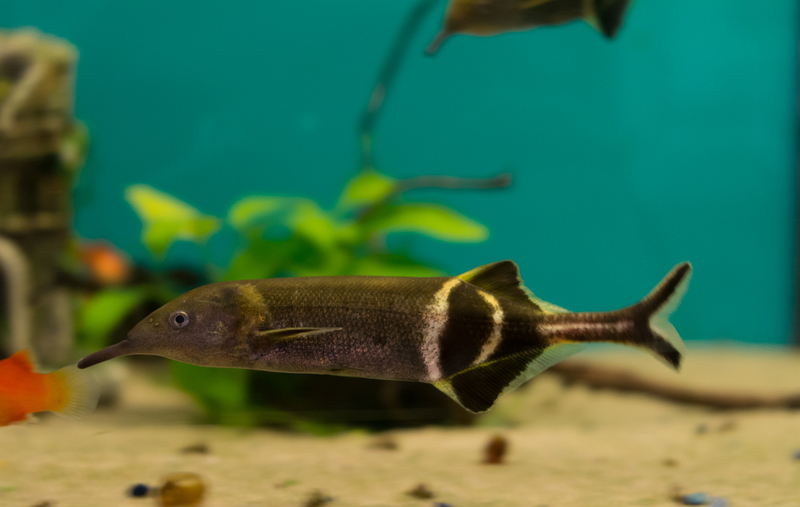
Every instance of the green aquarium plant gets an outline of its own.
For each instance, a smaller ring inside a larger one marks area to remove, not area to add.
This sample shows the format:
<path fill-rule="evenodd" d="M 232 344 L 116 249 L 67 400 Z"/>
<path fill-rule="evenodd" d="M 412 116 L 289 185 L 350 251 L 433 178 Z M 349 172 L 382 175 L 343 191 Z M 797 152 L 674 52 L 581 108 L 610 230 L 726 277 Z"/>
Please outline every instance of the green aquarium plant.
<path fill-rule="evenodd" d="M 209 262 L 204 268 L 204 278 L 211 282 L 284 276 L 354 275 L 439 276 L 444 273 L 407 252 L 388 246 L 386 237 L 395 232 L 415 233 L 448 242 L 479 242 L 488 238 L 488 230 L 481 224 L 443 205 L 428 203 L 406 202 L 403 198 L 406 191 L 423 187 L 469 188 L 507 186 L 508 176 L 482 180 L 442 177 L 427 177 L 397 180 L 368 167 L 347 183 L 333 210 L 322 209 L 314 200 L 300 197 L 248 196 L 232 204 L 225 218 L 208 215 L 170 195 L 145 185 L 133 185 L 126 190 L 125 198 L 143 222 L 141 240 L 158 266 L 172 246 L 179 241 L 192 243 L 202 250 L 213 237 L 226 229 L 235 234 L 236 244 L 222 266 Z M 268 387 L 288 399 L 308 381 L 300 376 L 277 376 L 262 372 L 203 368 L 173 361 L 171 368 L 177 385 L 191 394 L 200 402 L 214 422 L 245 424 L 271 423 L 309 428 L 308 418 L 295 417 L 250 394 Z M 148 301 L 159 306 L 177 296 L 182 290 L 169 281 L 169 277 L 154 275 L 148 281 L 132 286 L 101 291 L 84 306 L 79 316 L 79 335 L 87 347 L 97 348 L 134 309 Z"/>

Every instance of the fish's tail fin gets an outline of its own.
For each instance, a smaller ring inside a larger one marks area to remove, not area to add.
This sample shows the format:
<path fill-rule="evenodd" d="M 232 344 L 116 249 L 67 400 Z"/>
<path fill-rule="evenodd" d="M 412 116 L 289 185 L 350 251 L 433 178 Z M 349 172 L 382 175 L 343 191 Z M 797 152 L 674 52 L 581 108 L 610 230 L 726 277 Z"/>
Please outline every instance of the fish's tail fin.
<path fill-rule="evenodd" d="M 79 370 L 76 366 L 72 365 L 60 369 L 50 374 L 53 380 L 52 402 L 50 410 L 63 417 L 70 419 L 81 419 L 93 412 L 97 404 L 99 396 L 99 388 L 93 375 L 89 371 Z"/>
<path fill-rule="evenodd" d="M 687 261 L 674 267 L 650 293 L 638 303 L 620 310 L 608 312 L 558 314 L 547 316 L 537 328 L 540 334 L 553 344 L 576 344 L 592 342 L 602 342 L 619 344 L 644 349 L 669 366 L 676 370 L 680 367 L 684 345 L 677 331 L 669 320 L 670 315 L 677 309 L 687 289 L 693 268 Z"/>
<path fill-rule="evenodd" d="M 593 18 L 591 21 L 601 33 L 610 39 L 614 38 L 621 26 L 627 10 L 632 0 L 593 0 Z"/>
<path fill-rule="evenodd" d="M 645 348 L 658 358 L 677 370 L 682 357 L 681 352 L 686 349 L 677 331 L 669 320 L 670 316 L 678 307 L 687 289 L 692 273 L 692 265 L 688 262 L 683 262 L 673 268 L 653 290 L 640 302 L 620 312 L 632 312 L 635 324 L 634 342 L 628 344 Z M 647 326 L 638 325 L 643 320 Z"/>

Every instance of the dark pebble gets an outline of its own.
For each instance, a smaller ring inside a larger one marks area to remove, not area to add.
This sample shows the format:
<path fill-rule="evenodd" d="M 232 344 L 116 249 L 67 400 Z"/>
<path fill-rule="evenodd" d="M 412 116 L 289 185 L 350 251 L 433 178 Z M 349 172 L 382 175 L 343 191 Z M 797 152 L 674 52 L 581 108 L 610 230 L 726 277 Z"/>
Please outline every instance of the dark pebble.
<path fill-rule="evenodd" d="M 302 505 L 305 507 L 319 507 L 323 506 L 328 503 L 333 501 L 333 498 L 324 494 L 320 491 L 316 489 L 311 495 L 307 501 Z"/>
<path fill-rule="evenodd" d="M 210 450 L 209 446 L 205 443 L 201 442 L 181 448 L 179 452 L 186 454 L 209 454 Z"/>
<path fill-rule="evenodd" d="M 130 488 L 128 492 L 129 496 L 134 497 L 144 497 L 148 496 L 149 492 L 149 487 L 144 484 L 136 484 Z"/>
<path fill-rule="evenodd" d="M 409 495 L 415 498 L 422 499 L 430 499 L 434 497 L 434 493 L 424 484 L 419 484 L 413 489 L 407 492 Z"/>
<path fill-rule="evenodd" d="M 484 464 L 502 464 L 508 449 L 508 442 L 503 436 L 497 435 L 490 440 L 485 449 L 485 455 Z"/>
<path fill-rule="evenodd" d="M 800 450 L 796 450 L 793 456 L 794 459 L 796 460 L 800 460 Z"/>
<path fill-rule="evenodd" d="M 685 505 L 703 505 L 707 504 L 707 495 L 704 493 L 693 493 L 691 494 L 687 494 L 682 497 L 682 503 Z"/>
<path fill-rule="evenodd" d="M 435 504 L 434 502 L 434 507 L 454 507 L 449 504 L 440 502 L 436 502 Z"/>
<path fill-rule="evenodd" d="M 369 445 L 370 448 L 388 450 L 397 450 L 399 446 L 396 440 L 392 435 L 387 434 L 385 435 L 381 435 L 375 438 Z"/>

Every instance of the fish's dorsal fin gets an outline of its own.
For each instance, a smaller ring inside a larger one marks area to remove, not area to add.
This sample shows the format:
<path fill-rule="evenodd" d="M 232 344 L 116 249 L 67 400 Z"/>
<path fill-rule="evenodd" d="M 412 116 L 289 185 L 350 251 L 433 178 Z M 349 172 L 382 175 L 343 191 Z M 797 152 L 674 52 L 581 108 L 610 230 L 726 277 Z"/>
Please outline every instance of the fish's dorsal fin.
<path fill-rule="evenodd" d="M 285 328 L 265 330 L 257 333 L 259 337 L 265 338 L 273 342 L 278 342 L 298 338 L 303 338 L 315 335 L 341 330 L 343 328 L 324 328 L 302 327 L 296 328 Z"/>
<path fill-rule="evenodd" d="M 462 274 L 456 278 L 476 286 L 492 294 L 525 304 L 535 305 L 533 293 L 524 287 L 517 264 L 509 259 L 481 266 Z"/>
<path fill-rule="evenodd" d="M 532 350 L 475 366 L 433 384 L 466 409 L 475 413 L 484 412 L 493 406 L 500 395 L 515 389 L 525 382 L 553 365 L 583 349 L 585 344 L 568 343 L 549 346 L 542 350 Z"/>
<path fill-rule="evenodd" d="M 20 370 L 28 372 L 34 372 L 35 368 L 36 368 L 35 363 L 30 353 L 26 348 L 15 353 L 5 360 L 10 365 Z"/>

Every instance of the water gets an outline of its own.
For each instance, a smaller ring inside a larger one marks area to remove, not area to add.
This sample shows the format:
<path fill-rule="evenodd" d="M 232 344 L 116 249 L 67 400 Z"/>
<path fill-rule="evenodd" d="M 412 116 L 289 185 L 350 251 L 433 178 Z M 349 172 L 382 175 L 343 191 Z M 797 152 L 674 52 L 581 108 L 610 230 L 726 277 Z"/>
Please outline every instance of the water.
<path fill-rule="evenodd" d="M 396 178 L 433 174 L 482 177 L 510 170 L 515 177 L 512 188 L 503 192 L 420 190 L 407 198 L 443 202 L 488 226 L 490 239 L 480 244 L 449 244 L 415 236 L 399 238 L 427 260 L 453 275 L 504 257 L 517 261 L 528 286 L 542 297 L 572 310 L 608 310 L 638 301 L 675 263 L 689 259 L 695 266 L 695 280 L 673 321 L 686 339 L 784 343 L 789 340 L 794 278 L 796 83 L 796 3 L 780 0 L 754 9 L 747 0 L 635 2 L 617 39 L 609 42 L 584 23 L 488 38 L 454 36 L 433 59 L 422 52 L 440 26 L 444 4 L 428 17 L 415 38 L 377 126 L 375 145 L 376 166 Z M 149 259 L 139 240 L 140 223 L 122 197 L 126 186 L 140 182 L 167 191 L 208 213 L 222 216 L 235 199 L 250 193 L 310 197 L 331 208 L 343 184 L 359 170 L 357 125 L 382 60 L 413 1 L 197 2 L 9 1 L 0 6 L 2 27 L 32 26 L 72 41 L 79 49 L 76 116 L 89 124 L 92 149 L 77 192 L 76 229 L 83 238 L 107 238 L 142 262 Z M 189 255 L 178 247 L 172 256 Z"/>

